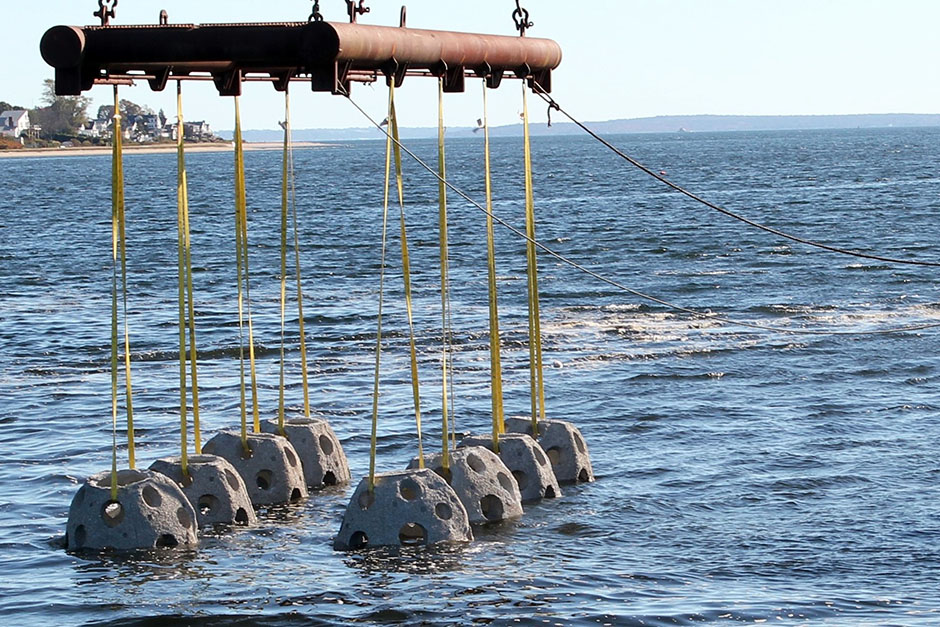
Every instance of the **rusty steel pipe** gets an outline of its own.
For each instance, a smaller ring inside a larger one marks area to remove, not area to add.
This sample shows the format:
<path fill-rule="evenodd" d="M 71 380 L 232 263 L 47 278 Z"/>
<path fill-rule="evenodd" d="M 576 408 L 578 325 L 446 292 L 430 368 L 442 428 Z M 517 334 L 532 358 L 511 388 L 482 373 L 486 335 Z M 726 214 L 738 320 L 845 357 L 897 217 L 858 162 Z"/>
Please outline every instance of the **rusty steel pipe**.
<path fill-rule="evenodd" d="M 156 76 L 150 80 L 152 88 L 161 90 L 169 78 L 183 78 L 192 72 L 211 72 L 222 95 L 238 94 L 245 73 L 269 74 L 281 90 L 293 76 L 310 75 L 312 89 L 340 93 L 348 90 L 347 74 L 351 71 L 378 71 L 399 83 L 410 70 L 426 70 L 435 76 L 443 76 L 447 91 L 462 91 L 465 69 L 486 77 L 493 88 L 505 72 L 537 81 L 548 92 L 551 72 L 561 63 L 561 47 L 553 40 L 342 23 L 304 22 L 263 24 L 156 25 L 93 27 L 56 26 L 46 31 L 40 45 L 43 58 L 56 70 L 56 92 L 61 95 L 77 95 L 108 75 L 140 72 Z"/>

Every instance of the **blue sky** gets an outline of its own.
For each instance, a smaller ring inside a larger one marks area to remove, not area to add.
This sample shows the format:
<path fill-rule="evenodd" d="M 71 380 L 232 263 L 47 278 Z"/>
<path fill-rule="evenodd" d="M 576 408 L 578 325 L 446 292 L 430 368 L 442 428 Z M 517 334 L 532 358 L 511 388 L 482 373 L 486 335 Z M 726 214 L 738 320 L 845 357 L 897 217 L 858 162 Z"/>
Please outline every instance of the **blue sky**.
<path fill-rule="evenodd" d="M 563 47 L 564 59 L 554 78 L 554 96 L 575 115 L 587 121 L 675 114 L 775 114 L 940 113 L 940 39 L 936 34 L 940 18 L 940 2 L 933 0 L 607 0 L 522 0 L 536 25 L 530 35 L 555 39 Z M 39 104 L 43 78 L 53 76 L 37 51 L 42 32 L 55 24 L 91 24 L 97 0 L 43 0 L 39 3 L 7 2 L 0 54 L 5 66 L 0 74 L 0 99 L 30 107 Z M 306 20 L 313 3 L 302 0 L 162 0 L 155 2 L 120 0 L 115 24 L 156 23 L 160 9 L 167 9 L 171 22 L 203 23 Z M 406 0 L 410 27 L 513 35 L 514 0 Z M 366 126 L 363 119 L 344 98 L 311 93 L 303 83 L 292 87 L 294 128 Z M 406 126 L 432 126 L 437 123 L 434 81 L 410 77 L 399 94 L 399 113 Z M 283 115 L 283 98 L 267 84 L 247 84 L 241 104 L 245 128 L 275 128 Z M 217 129 L 232 128 L 232 99 L 218 97 L 209 84 L 185 83 L 187 119 L 206 119 Z M 479 81 L 468 81 L 467 94 L 447 96 L 447 124 L 470 127 L 481 113 Z M 491 93 L 490 116 L 493 124 L 516 122 L 521 98 L 516 80 Z M 173 89 L 158 95 L 144 85 L 122 90 L 122 97 L 168 111 L 175 110 Z M 401 2 L 372 0 L 365 23 L 397 25 Z M 369 111 L 380 117 L 385 106 L 385 86 L 357 86 L 352 96 Z M 320 0 L 326 20 L 345 20 L 344 0 Z M 98 87 L 90 92 L 96 106 L 110 100 L 110 87 Z M 544 106 L 533 117 L 544 120 Z"/>

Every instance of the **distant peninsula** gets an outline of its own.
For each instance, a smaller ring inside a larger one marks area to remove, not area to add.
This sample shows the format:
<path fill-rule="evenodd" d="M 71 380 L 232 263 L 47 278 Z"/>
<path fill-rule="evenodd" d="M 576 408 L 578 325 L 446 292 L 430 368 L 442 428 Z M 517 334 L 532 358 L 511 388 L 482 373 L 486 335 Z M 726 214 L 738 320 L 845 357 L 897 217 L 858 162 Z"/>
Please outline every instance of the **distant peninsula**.
<path fill-rule="evenodd" d="M 697 115 L 665 116 L 585 122 L 593 130 L 603 134 L 759 131 L 907 127 L 940 127 L 940 114 L 853 114 L 849 115 L 759 115 L 749 116 L 727 115 Z M 343 141 L 383 138 L 382 134 L 375 128 L 349 128 L 345 129 L 295 129 L 293 136 L 296 141 Z M 570 123 L 560 121 L 560 114 L 555 114 L 551 128 L 542 123 L 531 125 L 532 135 L 567 135 L 581 133 L 580 129 Z M 282 136 L 281 130 L 245 130 L 242 136 L 249 142 L 263 142 L 278 141 Z M 436 127 L 401 128 L 401 137 L 411 139 L 436 137 Z M 522 135 L 522 124 L 491 127 L 492 137 Z M 450 126 L 448 130 L 448 137 L 467 137 L 475 134 L 475 128 Z M 218 133 L 229 138 L 233 135 L 231 130 Z"/>

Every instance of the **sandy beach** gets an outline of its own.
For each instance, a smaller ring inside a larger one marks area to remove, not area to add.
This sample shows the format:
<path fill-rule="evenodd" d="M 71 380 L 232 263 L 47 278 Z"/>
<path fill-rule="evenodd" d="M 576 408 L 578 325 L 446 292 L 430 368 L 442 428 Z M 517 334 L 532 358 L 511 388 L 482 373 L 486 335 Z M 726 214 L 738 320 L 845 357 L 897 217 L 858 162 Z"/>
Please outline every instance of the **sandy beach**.
<path fill-rule="evenodd" d="M 4 150 L 0 151 L 0 159 L 7 158 L 48 157 L 104 155 L 110 155 L 112 151 L 111 147 L 105 146 L 87 147 L 20 149 Z M 177 149 L 175 144 L 142 145 L 136 144 L 124 145 L 124 154 L 148 154 L 175 153 Z M 231 152 L 234 148 L 234 143 L 199 143 L 186 145 L 185 149 L 187 153 L 208 152 Z M 284 145 L 280 142 L 258 142 L 252 143 L 244 142 L 244 151 L 282 150 Z M 326 147 L 332 145 L 314 142 L 293 142 L 293 149 Z"/>

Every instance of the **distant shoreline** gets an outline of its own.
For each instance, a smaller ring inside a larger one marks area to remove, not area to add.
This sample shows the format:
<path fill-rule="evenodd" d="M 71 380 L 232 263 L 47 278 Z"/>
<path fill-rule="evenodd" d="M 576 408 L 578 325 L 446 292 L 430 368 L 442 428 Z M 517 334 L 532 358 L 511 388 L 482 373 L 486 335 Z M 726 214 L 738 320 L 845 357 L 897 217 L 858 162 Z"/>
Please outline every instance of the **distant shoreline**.
<path fill-rule="evenodd" d="M 0 150 L 0 158 L 67 157 L 95 156 L 110 155 L 113 150 L 108 146 L 95 146 L 93 147 L 47 148 L 32 148 L 5 150 Z M 155 154 L 174 153 L 178 150 L 176 144 L 143 145 L 132 144 L 123 146 L 125 154 Z M 231 142 L 208 143 L 188 144 L 184 147 L 187 153 L 219 152 L 231 152 L 235 149 Z M 244 151 L 261 151 L 280 150 L 284 147 L 282 142 L 244 142 Z M 335 146 L 335 144 L 303 141 L 293 143 L 293 148 L 317 148 Z"/>

